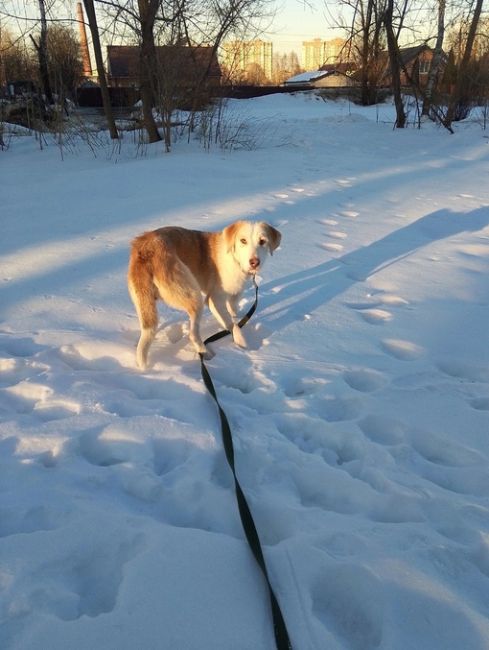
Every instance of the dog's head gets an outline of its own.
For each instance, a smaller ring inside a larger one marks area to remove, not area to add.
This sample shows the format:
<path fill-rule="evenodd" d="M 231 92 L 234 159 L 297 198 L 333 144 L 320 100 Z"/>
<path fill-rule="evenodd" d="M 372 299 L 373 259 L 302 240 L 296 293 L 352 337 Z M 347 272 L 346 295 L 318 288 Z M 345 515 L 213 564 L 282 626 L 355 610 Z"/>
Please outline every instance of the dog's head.
<path fill-rule="evenodd" d="M 227 251 L 232 253 L 242 270 L 246 273 L 255 275 L 263 264 L 267 254 L 272 255 L 274 250 L 280 245 L 281 237 L 281 233 L 272 226 L 264 222 L 237 221 L 224 229 L 223 234 Z"/>

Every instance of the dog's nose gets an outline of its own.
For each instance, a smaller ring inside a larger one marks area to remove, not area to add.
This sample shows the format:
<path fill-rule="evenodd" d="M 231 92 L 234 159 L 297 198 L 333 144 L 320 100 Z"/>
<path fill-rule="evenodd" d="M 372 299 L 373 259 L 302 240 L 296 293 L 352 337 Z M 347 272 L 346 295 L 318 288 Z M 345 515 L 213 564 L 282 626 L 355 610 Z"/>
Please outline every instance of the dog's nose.
<path fill-rule="evenodd" d="M 250 258 L 249 262 L 250 268 L 255 269 L 257 269 L 260 263 L 260 262 L 259 258 L 255 256 L 255 257 Z"/>

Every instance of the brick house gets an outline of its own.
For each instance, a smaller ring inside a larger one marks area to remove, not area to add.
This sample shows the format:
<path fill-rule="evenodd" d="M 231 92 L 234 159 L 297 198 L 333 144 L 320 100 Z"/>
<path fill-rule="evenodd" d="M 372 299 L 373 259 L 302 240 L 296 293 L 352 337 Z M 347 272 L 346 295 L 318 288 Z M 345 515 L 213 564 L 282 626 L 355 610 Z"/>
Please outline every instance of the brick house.
<path fill-rule="evenodd" d="M 412 79 L 420 88 L 424 88 L 427 84 L 430 67 L 434 54 L 434 50 L 427 45 L 426 44 L 400 49 L 401 65 L 401 85 L 405 87 L 410 86 Z M 385 63 L 385 71 L 381 79 L 380 86 L 388 88 L 391 84 L 391 78 L 390 74 L 388 53 L 384 51 Z M 442 67 L 446 64 L 447 56 L 443 55 Z"/>
<path fill-rule="evenodd" d="M 170 45 L 168 46 L 156 46 L 156 55 L 158 66 L 158 72 L 164 84 L 165 77 L 171 78 L 174 86 L 176 81 L 181 88 L 192 87 L 197 83 L 205 82 L 206 86 L 220 86 L 221 72 L 216 53 L 211 46 L 192 46 Z M 139 88 L 139 56 L 140 48 L 136 46 L 107 46 L 108 76 L 109 85 L 113 87 L 126 88 Z"/>

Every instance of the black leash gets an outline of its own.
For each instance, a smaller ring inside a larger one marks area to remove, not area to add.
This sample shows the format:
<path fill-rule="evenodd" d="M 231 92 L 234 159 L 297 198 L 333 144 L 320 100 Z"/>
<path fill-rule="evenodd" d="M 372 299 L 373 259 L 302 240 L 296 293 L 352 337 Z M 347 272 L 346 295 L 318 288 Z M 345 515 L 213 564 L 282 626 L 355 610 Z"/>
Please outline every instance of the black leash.
<path fill-rule="evenodd" d="M 219 402 L 214 385 L 204 362 L 204 356 L 200 353 L 201 373 L 205 385 L 217 405 L 221 423 L 222 438 L 227 460 L 233 474 L 237 501 L 241 520 L 247 541 L 256 561 L 261 569 L 269 590 L 275 638 L 277 650 L 292 650 L 285 622 L 278 602 L 271 585 L 258 533 L 248 504 L 236 474 L 234 449 L 231 430 L 228 419 Z M 256 311 L 258 300 L 258 287 L 254 280 L 255 292 L 255 301 L 245 316 L 239 321 L 238 325 L 241 329 Z M 219 340 L 230 334 L 230 330 L 223 330 L 207 338 L 203 344 L 207 344 Z"/>

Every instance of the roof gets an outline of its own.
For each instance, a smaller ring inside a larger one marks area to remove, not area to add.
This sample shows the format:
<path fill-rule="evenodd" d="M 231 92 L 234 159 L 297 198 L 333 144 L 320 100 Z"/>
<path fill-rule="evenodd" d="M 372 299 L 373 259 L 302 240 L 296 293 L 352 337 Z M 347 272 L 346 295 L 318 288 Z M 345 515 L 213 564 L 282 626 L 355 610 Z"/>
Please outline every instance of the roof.
<path fill-rule="evenodd" d="M 399 50 L 402 64 L 406 65 L 417 58 L 423 51 L 431 51 L 431 48 L 425 44 L 421 44 L 423 45 L 414 46 L 406 48 L 402 48 Z"/>
<path fill-rule="evenodd" d="M 342 74 L 347 75 L 352 73 L 356 69 L 356 65 L 351 62 L 340 62 L 336 63 L 324 64 L 318 70 L 327 72 L 331 74 Z"/>
<path fill-rule="evenodd" d="M 318 80 L 326 77 L 332 73 L 320 70 L 316 70 L 298 74 L 286 80 L 284 84 L 304 84 L 311 83 Z"/>
<path fill-rule="evenodd" d="M 166 46 L 156 46 L 156 54 L 160 68 L 170 68 L 188 75 L 197 71 L 211 78 L 220 78 L 221 74 L 220 68 L 214 48 L 210 46 L 195 46 L 170 45 Z M 139 78 L 139 46 L 107 46 L 109 76 L 119 78 Z"/>

